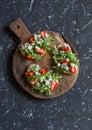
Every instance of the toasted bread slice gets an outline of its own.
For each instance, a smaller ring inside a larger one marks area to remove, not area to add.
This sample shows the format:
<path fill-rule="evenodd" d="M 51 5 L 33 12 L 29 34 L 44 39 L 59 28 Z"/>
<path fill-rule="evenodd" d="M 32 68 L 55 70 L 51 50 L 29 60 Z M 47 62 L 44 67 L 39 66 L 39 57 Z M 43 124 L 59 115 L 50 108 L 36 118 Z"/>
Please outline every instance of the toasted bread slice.
<path fill-rule="evenodd" d="M 68 48 L 69 46 L 69 50 L 72 50 L 69 44 L 67 43 L 66 42 L 64 46 L 61 45 L 63 44 L 58 45 L 58 48 L 62 48 L 67 46 Z M 71 74 L 69 75 L 73 74 L 74 74 L 74 73 L 70 72 L 71 71 L 67 71 L 65 72 L 61 72 L 65 74 Z M 75 73 L 76 73 L 78 70 L 78 65 L 76 65 L 76 72 Z"/>
<path fill-rule="evenodd" d="M 25 44 L 29 45 L 27 44 L 29 44 L 33 45 L 29 42 L 28 42 L 24 43 L 20 46 L 20 51 L 23 56 L 26 57 L 26 52 L 22 50 L 24 49 L 21 49 L 21 46 L 24 45 L 25 47 Z M 35 49 L 34 52 L 39 54 L 42 56 L 44 56 L 46 54 L 47 50 L 46 51 L 44 47 L 45 52 L 44 50 L 44 54 L 43 52 L 42 54 L 39 52 L 35 52 Z M 47 32 L 46 32 L 45 36 L 46 35 L 47 38 L 49 36 Z M 30 59 L 36 59 L 36 56 L 35 56 Z M 38 49 L 43 49 L 41 47 Z M 27 55 L 32 56 L 30 54 Z M 37 45 L 38 47 L 40 46 L 38 45 Z M 34 36 L 33 34 L 32 36 Z M 49 44 L 50 46 L 50 43 Z M 27 48 L 26 47 L 26 49 L 27 49 Z"/>
<path fill-rule="evenodd" d="M 48 79 L 47 81 L 45 76 L 44 80 L 43 77 L 40 79 L 39 80 L 39 75 L 37 75 L 37 78 L 33 79 L 35 80 L 32 80 L 28 78 L 27 79 L 29 84 L 33 87 L 38 83 L 39 85 L 39 82 L 44 82 L 45 80 L 45 84 L 43 85 L 47 85 L 50 90 L 53 91 L 54 91 L 54 89 L 58 87 L 59 83 L 57 79 L 56 81 L 54 78 L 54 81 L 51 77 L 53 76 L 50 75 L 50 80 Z M 34 74 L 34 72 L 33 71 L 35 70 L 30 68 L 33 66 L 37 69 L 37 71 L 38 74 L 42 74 L 45 72 L 41 71 L 39 71 L 45 67 L 41 67 L 35 64 L 31 64 L 28 68 L 26 72 L 26 74 L 29 74 L 29 76 L 33 76 Z M 47 72 L 47 71 L 46 70 L 46 72 Z M 39 88 L 39 87 L 38 86 L 38 88 Z"/>

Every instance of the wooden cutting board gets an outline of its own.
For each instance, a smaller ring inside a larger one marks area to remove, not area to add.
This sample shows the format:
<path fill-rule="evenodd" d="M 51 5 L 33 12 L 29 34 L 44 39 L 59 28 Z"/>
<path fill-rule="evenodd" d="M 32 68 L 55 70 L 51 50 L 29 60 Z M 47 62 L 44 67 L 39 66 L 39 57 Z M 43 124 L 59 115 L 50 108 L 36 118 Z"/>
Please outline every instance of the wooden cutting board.
<path fill-rule="evenodd" d="M 14 76 L 19 85 L 27 92 L 31 95 L 37 98 L 46 99 L 57 97 L 65 93 L 66 92 L 73 86 L 77 79 L 79 71 L 79 64 L 78 67 L 78 71 L 74 74 L 73 75 L 61 74 L 63 77 L 59 82 L 59 87 L 57 88 L 53 91 L 53 95 L 48 96 L 44 94 L 40 94 L 32 90 L 32 88 L 27 81 L 24 75 L 24 73 L 27 69 L 29 66 L 29 65 L 34 63 L 38 64 L 42 67 L 46 67 L 49 71 L 49 69 L 52 69 L 53 64 L 54 64 L 52 60 L 51 55 L 49 52 L 47 53 L 38 61 L 33 60 L 31 61 L 27 60 L 24 56 L 23 57 L 19 50 L 19 47 L 29 39 L 31 35 L 32 35 L 24 24 L 22 20 L 19 17 L 18 19 L 9 24 L 9 27 L 14 33 L 21 41 L 18 46 L 16 50 L 15 51 L 13 58 L 12 68 Z M 58 33 L 50 31 L 47 31 L 47 32 L 50 36 L 55 38 L 55 40 L 51 42 L 51 47 L 53 48 L 54 45 L 59 45 L 62 40 L 63 37 L 64 41 L 70 45 L 74 53 L 78 56 L 78 54 L 76 50 L 72 44 L 65 36 L 61 35 Z"/>

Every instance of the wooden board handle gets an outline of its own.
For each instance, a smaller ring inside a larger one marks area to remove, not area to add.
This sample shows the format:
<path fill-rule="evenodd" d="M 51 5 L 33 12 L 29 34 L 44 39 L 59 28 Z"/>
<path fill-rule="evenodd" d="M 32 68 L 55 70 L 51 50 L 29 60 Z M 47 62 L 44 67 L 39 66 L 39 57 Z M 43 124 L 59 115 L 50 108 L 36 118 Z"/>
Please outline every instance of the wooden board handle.
<path fill-rule="evenodd" d="M 29 39 L 31 35 L 31 34 L 28 29 L 20 18 L 17 19 L 13 21 L 9 24 L 9 27 L 13 32 L 21 41 L 25 41 Z"/>

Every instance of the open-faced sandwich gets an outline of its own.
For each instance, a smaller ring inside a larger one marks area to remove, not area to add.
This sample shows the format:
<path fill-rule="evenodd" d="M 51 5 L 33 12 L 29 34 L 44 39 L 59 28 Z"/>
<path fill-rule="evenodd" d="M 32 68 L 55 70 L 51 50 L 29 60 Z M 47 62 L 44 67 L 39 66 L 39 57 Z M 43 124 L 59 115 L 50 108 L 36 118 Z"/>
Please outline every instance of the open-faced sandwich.
<path fill-rule="evenodd" d="M 51 70 L 46 71 L 48 70 L 44 67 L 40 67 L 39 65 L 35 64 L 31 64 L 25 73 L 27 79 L 29 83 L 32 87 L 33 90 L 40 93 L 44 94 L 51 95 L 55 88 L 56 89 L 58 87 L 59 83 L 59 79 L 62 78 L 62 77 L 57 74 L 54 74 L 52 70 Z"/>
<path fill-rule="evenodd" d="M 39 31 L 32 36 L 30 38 L 28 41 L 29 42 L 24 43 L 20 46 L 20 50 L 22 54 L 23 55 L 29 60 L 35 59 L 38 60 L 48 51 L 51 49 L 50 45 L 50 41 L 53 39 L 47 34 L 48 33 L 44 30 L 40 31 Z"/>
<path fill-rule="evenodd" d="M 53 55 L 53 59 L 55 63 L 55 64 L 53 68 L 54 68 L 56 72 L 60 72 L 68 74 L 73 74 L 77 72 L 78 70 L 78 63 L 79 61 L 76 55 L 74 54 L 76 53 L 73 53 L 71 48 L 68 43 L 65 43 L 64 46 L 60 45 L 58 46 L 54 46 L 53 53 L 52 51 Z"/>

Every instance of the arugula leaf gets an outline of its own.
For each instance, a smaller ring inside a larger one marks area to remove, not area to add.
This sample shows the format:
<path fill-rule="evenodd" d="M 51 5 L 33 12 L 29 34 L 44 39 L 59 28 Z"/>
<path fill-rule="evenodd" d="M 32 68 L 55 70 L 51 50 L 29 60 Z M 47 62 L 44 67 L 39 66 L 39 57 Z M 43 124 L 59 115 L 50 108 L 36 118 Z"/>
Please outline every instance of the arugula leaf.
<path fill-rule="evenodd" d="M 69 51 L 65 52 L 66 59 L 67 58 L 71 59 L 70 60 L 70 62 L 77 64 L 78 64 L 78 59 L 75 54 L 71 51 Z"/>
<path fill-rule="evenodd" d="M 41 31 L 39 29 L 37 32 L 38 36 L 39 35 Z"/>
<path fill-rule="evenodd" d="M 40 46 L 44 48 L 46 49 L 44 50 L 51 50 L 51 49 L 50 45 L 48 45 L 51 40 L 51 38 L 49 37 L 45 37 L 43 40 L 42 44 Z"/>
<path fill-rule="evenodd" d="M 57 80 L 62 78 L 63 77 L 59 75 L 54 73 L 52 76 L 53 80 Z"/>
<path fill-rule="evenodd" d="M 37 56 L 36 54 L 36 61 L 41 59 L 42 56 L 38 54 Z"/>
<path fill-rule="evenodd" d="M 33 90 L 35 90 L 41 93 L 44 93 L 50 95 L 51 93 L 51 91 L 49 87 L 44 85 L 45 84 L 40 84 L 39 86 L 35 85 L 33 88 Z"/>
<path fill-rule="evenodd" d="M 54 45 L 54 49 L 52 53 L 55 55 L 58 55 L 58 48 L 55 46 Z"/>

